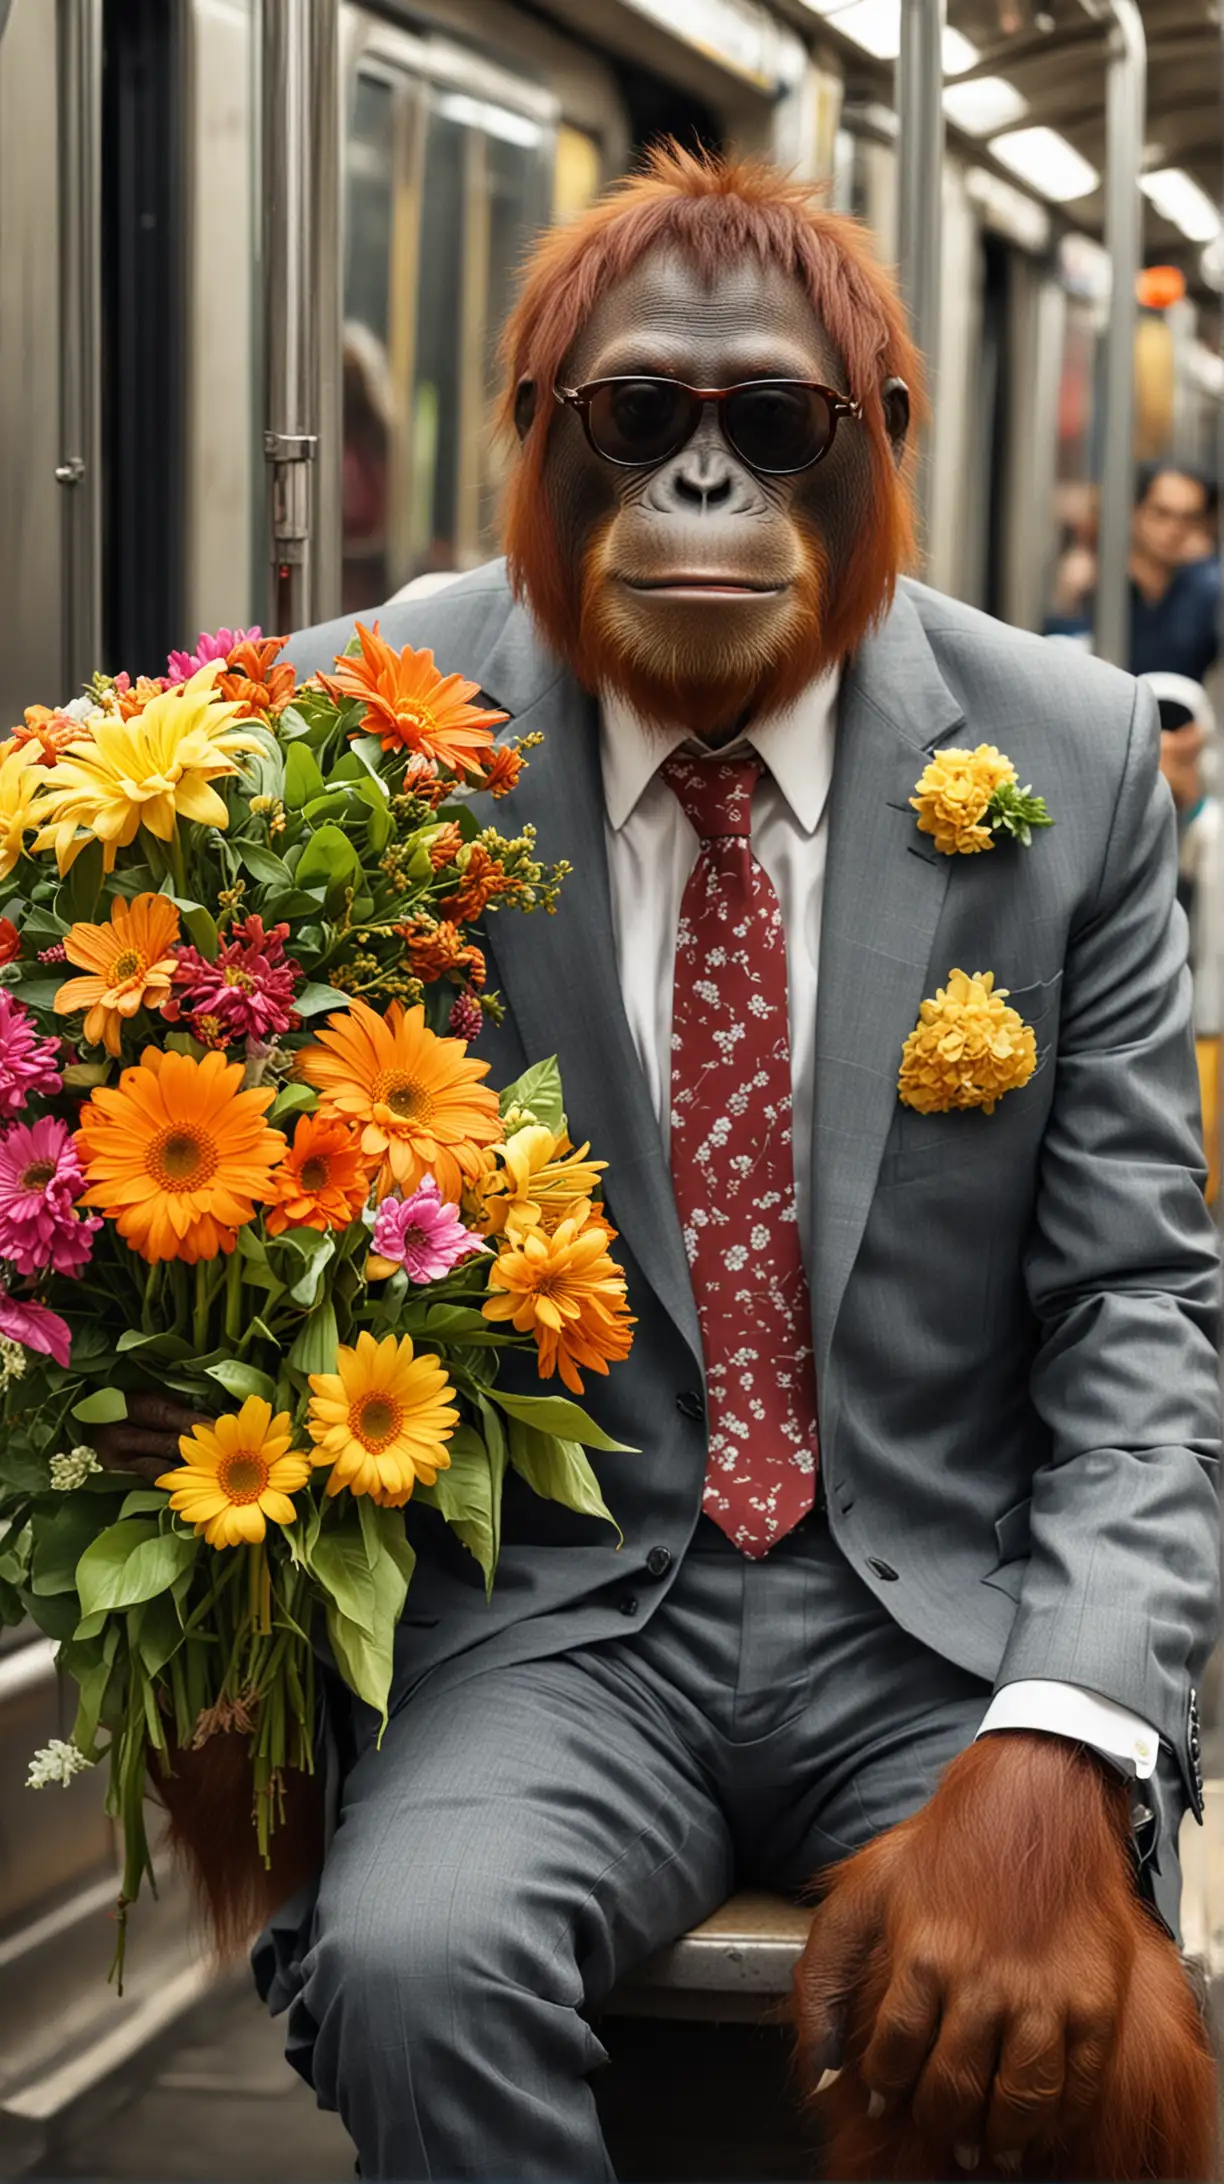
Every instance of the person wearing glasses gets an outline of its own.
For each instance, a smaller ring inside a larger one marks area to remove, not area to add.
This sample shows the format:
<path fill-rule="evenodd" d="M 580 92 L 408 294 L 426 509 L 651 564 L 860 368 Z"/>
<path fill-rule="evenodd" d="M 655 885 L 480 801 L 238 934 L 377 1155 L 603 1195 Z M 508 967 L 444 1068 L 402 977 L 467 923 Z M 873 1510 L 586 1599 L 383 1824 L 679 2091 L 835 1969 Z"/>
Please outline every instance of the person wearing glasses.
<path fill-rule="evenodd" d="M 1130 671 L 1137 675 L 1168 671 L 1201 683 L 1219 654 L 1220 566 L 1213 540 L 1218 500 L 1217 484 L 1188 466 L 1162 462 L 1140 472 L 1134 507 L 1129 565 L 1131 610 Z M 1094 612 L 1095 557 L 1081 546 L 1072 546 L 1060 565 L 1045 633 L 1090 645 Z"/>

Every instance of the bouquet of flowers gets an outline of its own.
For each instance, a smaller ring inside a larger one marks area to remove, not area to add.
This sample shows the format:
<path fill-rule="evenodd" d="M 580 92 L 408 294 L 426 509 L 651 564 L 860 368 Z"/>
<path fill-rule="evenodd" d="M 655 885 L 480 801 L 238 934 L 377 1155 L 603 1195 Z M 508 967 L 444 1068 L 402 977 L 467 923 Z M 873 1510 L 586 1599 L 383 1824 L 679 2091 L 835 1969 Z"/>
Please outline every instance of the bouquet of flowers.
<path fill-rule="evenodd" d="M 567 867 L 540 865 L 530 829 L 508 838 L 487 817 L 516 781 L 529 744 L 493 740 L 503 716 L 474 705 L 476 685 L 437 673 L 430 653 L 394 652 L 374 626 L 324 675 L 299 685 L 278 640 L 222 630 L 155 680 L 98 676 L 66 710 L 31 707 L 0 751 L 0 1539 L 0 1622 L 34 1618 L 80 1691 L 73 1735 L 34 1756 L 35 1787 L 109 1758 L 109 1804 L 125 1838 L 120 1916 L 150 1870 L 144 1792 L 218 1741 L 240 1751 L 255 1840 L 266 1864 L 288 1790 L 314 1767 L 316 1659 L 321 1637 L 348 1688 L 386 1719 L 394 1634 L 414 1567 L 403 1511 L 411 1496 L 432 1504 L 493 1584 L 506 1467 L 544 1496 L 608 1517 L 586 1450 L 615 1448 L 572 1397 L 629 1350 L 632 1326 L 590 1147 L 569 1142 L 556 1064 L 545 1060 L 498 1094 L 467 1047 L 496 1003 L 475 929 L 489 913 L 552 911 Z M 170 1391 L 198 1420 L 156 1483 L 113 1467 L 117 1429 L 140 1399 Z M 540 1379 L 570 1391 L 520 1394 L 498 1385 L 505 1350 L 529 1351 Z"/>

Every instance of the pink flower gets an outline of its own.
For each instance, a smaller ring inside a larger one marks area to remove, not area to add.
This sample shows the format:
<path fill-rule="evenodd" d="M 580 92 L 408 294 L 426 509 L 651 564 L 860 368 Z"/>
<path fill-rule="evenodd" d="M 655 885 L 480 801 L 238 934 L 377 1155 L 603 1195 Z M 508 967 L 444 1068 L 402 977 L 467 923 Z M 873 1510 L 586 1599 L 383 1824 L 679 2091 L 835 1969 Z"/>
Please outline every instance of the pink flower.
<path fill-rule="evenodd" d="M 0 1115 L 12 1115 L 22 1111 L 32 1094 L 50 1095 L 62 1091 L 62 1080 L 56 1066 L 62 1043 L 58 1038 L 40 1038 L 29 1013 L 6 989 L 0 989 Z"/>
<path fill-rule="evenodd" d="M 183 682 L 208 662 L 219 659 L 226 660 L 238 645 L 258 639 L 262 636 L 261 628 L 257 625 L 248 630 L 233 630 L 222 628 L 213 633 L 200 633 L 194 652 L 188 653 L 178 650 L 171 651 L 166 662 L 171 682 Z"/>
<path fill-rule="evenodd" d="M 64 1122 L 46 1117 L 30 1125 L 15 1123 L 0 1137 L 0 1257 L 11 1262 L 18 1272 L 29 1277 L 50 1267 L 67 1277 L 79 1274 L 92 1254 L 94 1233 L 103 1225 L 99 1216 L 79 1217 L 74 1203 L 86 1187 L 74 1142 Z"/>
<path fill-rule="evenodd" d="M 211 964 L 192 947 L 180 948 L 174 979 L 173 1001 L 161 1012 L 172 1020 L 188 1018 L 196 1035 L 207 1045 L 224 1048 L 239 1037 L 263 1040 L 292 1028 L 295 1019 L 291 1001 L 301 967 L 283 953 L 290 926 L 283 921 L 266 932 L 258 914 L 231 928 L 231 937 Z"/>
<path fill-rule="evenodd" d="M 426 1284 L 444 1277 L 461 1259 L 487 1248 L 464 1227 L 454 1206 L 442 1200 L 438 1183 L 428 1175 L 409 1199 L 386 1198 L 379 1207 L 372 1236 L 372 1250 L 378 1256 L 402 1266 L 413 1284 Z"/>
<path fill-rule="evenodd" d="M 69 1364 L 71 1348 L 71 1332 L 66 1322 L 47 1308 L 32 1302 L 18 1300 L 0 1290 L 0 1336 L 38 1353 L 51 1356 L 64 1368 Z"/>

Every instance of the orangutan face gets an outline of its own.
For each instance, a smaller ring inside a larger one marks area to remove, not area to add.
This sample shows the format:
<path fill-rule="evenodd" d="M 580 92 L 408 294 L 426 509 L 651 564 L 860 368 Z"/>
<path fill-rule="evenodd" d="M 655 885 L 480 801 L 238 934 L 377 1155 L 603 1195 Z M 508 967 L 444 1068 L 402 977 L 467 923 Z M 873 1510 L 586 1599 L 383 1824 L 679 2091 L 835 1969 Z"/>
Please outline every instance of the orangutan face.
<path fill-rule="evenodd" d="M 706 404 L 691 439 L 650 468 L 619 468 L 590 446 L 580 416 L 568 406 L 552 420 L 545 479 L 556 536 L 580 586 L 581 674 L 595 686 L 623 690 L 648 719 L 677 720 L 716 740 L 762 708 L 786 701 L 827 664 L 846 622 L 842 592 L 852 548 L 872 519 L 875 489 L 867 429 L 857 417 L 841 416 L 824 459 L 788 475 L 766 475 L 727 442 L 717 404 Z M 844 366 L 798 282 L 750 258 L 708 287 L 684 256 L 670 248 L 651 254 L 602 297 L 567 358 L 558 382 L 567 387 L 636 375 L 673 378 L 701 388 L 720 388 L 758 379 L 812 381 L 853 398 Z M 886 397 L 886 421 L 898 455 L 909 416 L 905 389 L 894 380 Z M 553 390 L 522 384 L 516 413 L 521 432 Z"/>

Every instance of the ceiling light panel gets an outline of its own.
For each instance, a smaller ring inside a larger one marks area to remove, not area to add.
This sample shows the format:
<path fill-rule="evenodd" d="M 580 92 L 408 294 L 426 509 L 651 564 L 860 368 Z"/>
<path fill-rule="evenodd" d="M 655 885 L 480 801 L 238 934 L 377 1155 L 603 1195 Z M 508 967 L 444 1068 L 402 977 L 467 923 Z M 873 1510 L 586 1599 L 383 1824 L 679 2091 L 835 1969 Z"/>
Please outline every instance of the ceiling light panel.
<path fill-rule="evenodd" d="M 1023 119 L 1028 110 L 1028 102 L 1012 83 L 998 76 L 987 76 L 948 86 L 943 93 L 943 105 L 946 116 L 955 125 L 972 136 L 989 136 L 1008 129 Z"/>
<path fill-rule="evenodd" d="M 872 57 L 884 61 L 894 61 L 899 56 L 901 37 L 901 0 L 805 0 L 805 4 Z M 979 58 L 978 49 L 961 32 L 949 27 L 943 32 L 942 57 L 945 76 L 956 76 L 973 67 Z"/>
<path fill-rule="evenodd" d="M 1220 213 L 1208 196 L 1187 172 L 1174 168 L 1166 168 L 1142 176 L 1140 186 L 1157 212 L 1182 232 L 1188 239 L 1202 243 L 1211 242 L 1221 231 Z"/>
<path fill-rule="evenodd" d="M 987 149 L 1012 172 L 1053 202 L 1070 202 L 1090 194 L 1099 184 L 1099 174 L 1066 139 L 1047 126 L 1034 126 L 1013 130 L 991 138 Z"/>

